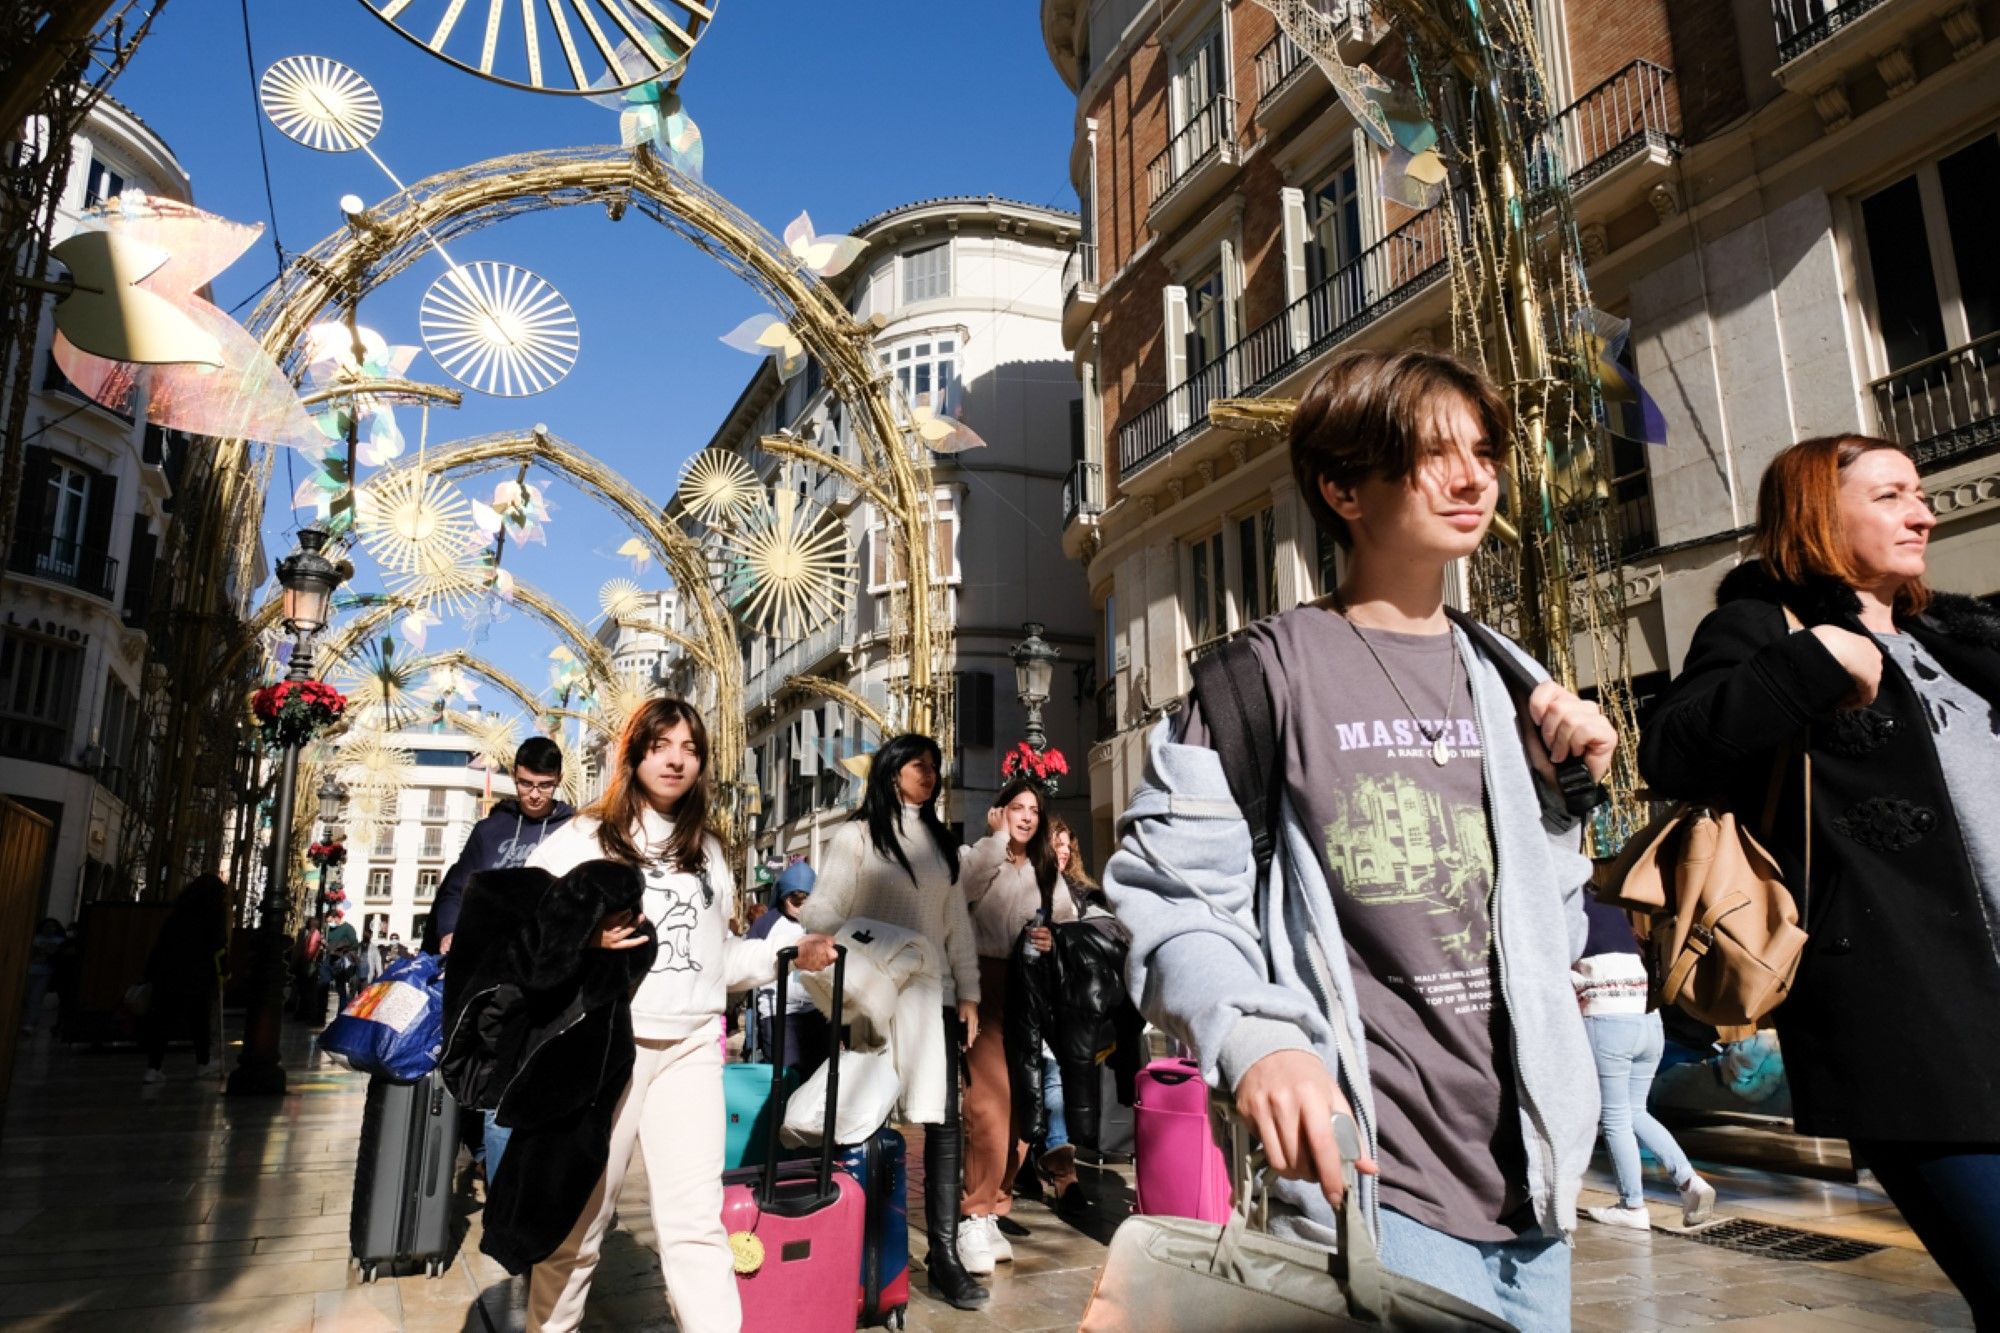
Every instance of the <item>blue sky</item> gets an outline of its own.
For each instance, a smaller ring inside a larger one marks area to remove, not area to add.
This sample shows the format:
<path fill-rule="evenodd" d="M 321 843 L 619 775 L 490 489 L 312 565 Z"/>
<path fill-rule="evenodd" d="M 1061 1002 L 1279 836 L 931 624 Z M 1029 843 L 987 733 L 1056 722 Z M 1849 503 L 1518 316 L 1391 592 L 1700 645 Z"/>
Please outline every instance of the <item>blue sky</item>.
<path fill-rule="evenodd" d="M 804 208 L 821 231 L 840 231 L 889 206 L 943 194 L 990 194 L 1075 209 L 1067 168 L 1075 104 L 1043 50 L 1036 6 L 1016 0 L 870 0 L 864 4 L 722 0 L 680 90 L 706 141 L 705 180 L 775 233 Z M 664 229 L 634 214 L 614 225 L 599 210 L 569 209 L 511 221 L 451 243 L 455 260 L 502 260 L 538 271 L 566 294 L 581 323 L 581 359 L 566 381 L 538 397 L 505 401 L 468 393 L 463 409 L 431 415 L 433 443 L 542 423 L 600 457 L 663 502 L 686 458 L 705 443 L 758 364 L 716 340 L 762 306 L 748 287 Z M 256 73 L 286 54 L 321 54 L 355 67 L 381 94 L 386 122 L 373 147 L 406 183 L 463 164 L 532 149 L 616 142 L 617 113 L 589 102 L 499 88 L 429 57 L 352 1 L 250 0 Z M 268 223 L 254 94 L 238 0 L 174 0 L 113 92 L 165 138 L 191 176 L 197 204 L 232 219 Z M 611 554 L 628 534 L 582 495 L 555 482 L 548 547 L 508 545 L 507 567 L 593 620 L 601 583 L 632 572 Z M 305 251 L 340 224 L 337 200 L 350 191 L 373 203 L 394 189 L 364 154 L 316 154 L 264 125 L 279 236 L 288 251 Z M 417 343 L 417 303 L 442 266 L 429 258 L 367 298 L 362 319 L 394 342 Z M 518 614 L 491 630 L 478 650 L 531 683 L 545 684 L 552 640 L 536 621 Z M 262 240 L 217 281 L 217 301 L 229 309 L 272 276 L 277 260 Z M 291 548 L 293 478 L 281 457 L 264 530 L 273 555 Z M 463 628 L 449 622 L 429 632 L 433 649 L 465 640 Z M 486 500 L 497 476 L 469 480 L 466 491 Z M 449 383 L 426 355 L 412 375 Z M 414 449 L 417 414 L 403 408 L 400 421 Z M 358 587 L 381 586 L 365 571 Z"/>

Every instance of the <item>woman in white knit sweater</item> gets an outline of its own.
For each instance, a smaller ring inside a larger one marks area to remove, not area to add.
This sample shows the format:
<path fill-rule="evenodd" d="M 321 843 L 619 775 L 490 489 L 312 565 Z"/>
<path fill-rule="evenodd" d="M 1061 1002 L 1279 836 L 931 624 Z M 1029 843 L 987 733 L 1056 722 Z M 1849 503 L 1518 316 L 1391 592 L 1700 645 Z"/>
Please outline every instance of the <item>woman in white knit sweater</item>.
<path fill-rule="evenodd" d="M 730 1247 L 721 1221 L 726 1117 L 717 1032 L 729 992 L 746 990 L 774 977 L 777 944 L 737 938 L 728 931 L 736 889 L 724 851 L 708 829 L 708 736 L 698 711 L 681 700 L 655 698 L 635 710 L 620 734 L 615 768 L 603 799 L 542 842 L 527 863 L 559 877 L 583 862 L 607 858 L 637 866 L 645 873 L 644 917 L 657 927 L 657 960 L 632 999 L 631 1013 L 636 1049 L 633 1073 L 616 1111 L 605 1172 L 561 1247 L 532 1271 L 528 1317 L 529 1333 L 574 1329 L 581 1321 L 605 1232 L 609 1229 L 635 1146 L 644 1143 L 652 1215 L 667 1291 L 677 1326 L 688 1333 L 738 1333 L 741 1310 Z M 597 948 L 620 949 L 643 944 L 636 920 L 605 920 L 596 939 Z M 821 934 L 798 940 L 798 968 L 812 972 L 833 963 L 833 942 Z"/>
<path fill-rule="evenodd" d="M 874 756 L 862 805 L 831 840 L 799 920 L 808 930 L 833 933 L 850 919 L 863 918 L 901 927 L 926 937 L 944 963 L 942 1021 L 947 1064 L 944 1122 L 925 1126 L 926 1217 L 929 1246 L 925 1263 L 934 1292 L 958 1309 L 982 1306 L 990 1294 L 963 1269 L 956 1247 L 962 1157 L 959 1112 L 961 1049 L 977 1033 L 980 992 L 978 956 L 966 898 L 958 887 L 960 848 L 937 817 L 935 802 L 942 754 L 931 737 L 908 734 L 891 739 Z"/>

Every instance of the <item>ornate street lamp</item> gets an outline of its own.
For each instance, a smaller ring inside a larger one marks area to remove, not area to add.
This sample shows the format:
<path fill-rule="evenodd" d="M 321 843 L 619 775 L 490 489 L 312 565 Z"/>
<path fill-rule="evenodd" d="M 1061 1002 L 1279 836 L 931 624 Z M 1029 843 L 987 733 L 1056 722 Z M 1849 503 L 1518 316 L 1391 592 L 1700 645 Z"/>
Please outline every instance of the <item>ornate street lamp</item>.
<path fill-rule="evenodd" d="M 287 934 L 287 910 L 293 814 L 301 743 L 285 744 L 273 815 L 269 866 L 260 911 L 258 944 L 239 1063 L 228 1078 L 229 1095 L 282 1095 L 286 1077 L 278 1057 Z M 297 548 L 276 563 L 276 576 L 281 586 L 284 627 L 295 638 L 287 681 L 297 683 L 310 679 L 313 639 L 328 623 L 334 592 L 350 571 L 321 554 L 330 535 L 313 527 L 299 531 Z"/>
<path fill-rule="evenodd" d="M 346 798 L 346 788 L 330 770 L 318 789 L 318 815 L 322 830 L 322 840 L 330 844 L 336 841 L 335 828 Z M 330 861 L 323 858 L 319 860 L 315 919 L 316 925 L 323 930 L 327 904 L 327 877 Z"/>
<path fill-rule="evenodd" d="M 1026 622 L 1023 626 L 1025 638 L 1010 649 L 1009 655 L 1014 662 L 1018 697 L 1026 712 L 1025 740 L 1038 753 L 1047 748 L 1047 737 L 1043 726 L 1042 707 L 1049 697 L 1054 664 L 1061 652 L 1041 638 L 1045 626 L 1039 622 Z"/>

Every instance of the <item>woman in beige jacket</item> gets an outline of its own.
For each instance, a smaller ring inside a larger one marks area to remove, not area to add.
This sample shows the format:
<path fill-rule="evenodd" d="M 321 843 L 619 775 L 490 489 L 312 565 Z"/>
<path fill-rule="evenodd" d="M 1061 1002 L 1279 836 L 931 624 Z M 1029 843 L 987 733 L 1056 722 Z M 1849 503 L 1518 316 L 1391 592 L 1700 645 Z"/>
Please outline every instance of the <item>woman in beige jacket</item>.
<path fill-rule="evenodd" d="M 1008 960 L 1024 931 L 1033 947 L 1046 951 L 1053 947 L 1049 924 L 1077 918 L 1071 894 L 1055 892 L 1060 876 L 1046 821 L 1042 788 L 1030 779 L 1016 779 L 1001 790 L 988 814 L 989 836 L 962 851 L 959 881 L 971 910 L 980 977 L 977 1035 L 968 1056 L 969 1087 L 964 1098 L 965 1141 L 965 1183 L 958 1252 L 969 1273 L 982 1274 L 1014 1256 L 998 1221 L 1010 1211 L 1013 1181 L 1028 1151 L 1013 1123 L 1010 1075 L 1004 1036 Z M 1058 1196 L 1074 1181 L 1073 1166 L 1065 1178 L 1050 1181 Z"/>

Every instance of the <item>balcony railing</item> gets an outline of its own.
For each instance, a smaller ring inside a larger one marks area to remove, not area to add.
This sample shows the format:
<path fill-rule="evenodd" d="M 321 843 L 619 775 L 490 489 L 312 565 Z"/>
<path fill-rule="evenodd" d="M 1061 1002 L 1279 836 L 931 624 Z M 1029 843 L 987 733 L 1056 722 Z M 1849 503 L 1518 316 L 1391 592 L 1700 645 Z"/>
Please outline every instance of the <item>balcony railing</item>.
<path fill-rule="evenodd" d="M 1901 369 L 1870 384 L 1883 434 L 1907 446 L 1919 468 L 1930 468 L 2000 446 L 2000 333 L 1995 333 Z"/>
<path fill-rule="evenodd" d="M 1254 58 L 1259 104 L 1267 101 L 1287 83 L 1309 61 L 1304 51 L 1285 34 L 1281 32 L 1263 46 Z M 1343 40 L 1366 37 L 1370 27 L 1369 6 L 1362 0 L 1318 0 L 1314 5 L 1343 36 Z"/>
<path fill-rule="evenodd" d="M 1064 266 L 1062 277 L 1063 300 L 1065 305 L 1071 303 L 1083 288 L 1095 288 L 1097 281 L 1097 246 L 1090 242 L 1079 242 L 1072 250 Z"/>
<path fill-rule="evenodd" d="M 1236 103 L 1232 97 L 1218 96 L 1199 109 L 1148 166 L 1149 206 L 1156 205 L 1196 169 L 1221 152 L 1234 134 Z"/>
<path fill-rule="evenodd" d="M 67 757 L 68 725 L 24 717 L 0 717 L 0 756 L 47 764 L 63 764 Z"/>
<path fill-rule="evenodd" d="M 108 600 L 113 596 L 118 562 L 101 550 L 45 532 L 27 532 L 16 536 L 9 563 L 11 571 L 60 583 Z"/>
<path fill-rule="evenodd" d="M 771 699 L 786 680 L 824 659 L 854 637 L 856 622 L 851 611 L 847 617 L 831 621 L 785 647 L 760 671 L 750 677 L 745 688 L 745 700 L 753 707 Z"/>
<path fill-rule="evenodd" d="M 1406 302 L 1447 270 L 1454 233 L 1448 212 L 1441 205 L 1415 217 L 1332 274 L 1281 313 L 1241 338 L 1229 350 L 1119 428 L 1120 479 L 1126 479 L 1206 427 L 1208 406 L 1215 398 L 1261 394 L 1294 370 Z"/>
<path fill-rule="evenodd" d="M 1672 71 L 1642 58 L 1631 63 L 1572 103 L 1557 119 L 1564 172 L 1572 189 L 1580 188 L 1625 159 L 1650 148 L 1676 152 L 1681 144 L 1667 93 Z"/>
<path fill-rule="evenodd" d="M 1063 513 L 1063 525 L 1066 530 L 1079 516 L 1100 514 L 1104 507 L 1104 490 L 1101 464 L 1077 459 L 1064 483 L 1062 495 Z"/>
<path fill-rule="evenodd" d="M 1778 45 L 1777 60 L 1779 67 L 1787 64 L 1885 1 L 1873 0 L 1772 0 L 1772 11 Z"/>

